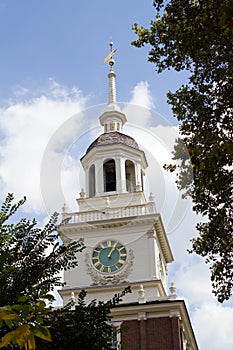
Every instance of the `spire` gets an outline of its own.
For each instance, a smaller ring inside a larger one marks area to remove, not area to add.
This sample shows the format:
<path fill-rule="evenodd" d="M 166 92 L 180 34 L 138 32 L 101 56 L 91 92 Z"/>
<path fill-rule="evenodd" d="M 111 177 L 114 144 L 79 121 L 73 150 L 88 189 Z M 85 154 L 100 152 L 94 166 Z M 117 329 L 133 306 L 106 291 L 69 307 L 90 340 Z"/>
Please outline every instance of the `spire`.
<path fill-rule="evenodd" d="M 119 107 L 117 106 L 116 93 L 116 75 L 113 69 L 114 63 L 115 65 L 115 60 L 112 58 L 115 53 L 117 50 L 118 49 L 113 49 L 113 43 L 111 40 L 109 44 L 110 48 L 110 52 L 105 58 L 103 63 L 109 62 L 108 63 L 110 67 L 110 70 L 108 74 L 109 83 L 108 86 L 108 105 L 107 109 L 108 111 L 113 110 L 119 110 Z"/>
<path fill-rule="evenodd" d="M 108 75 L 109 81 L 108 100 L 108 105 L 116 104 L 116 75 L 113 69 L 114 64 L 115 62 L 112 57 L 114 53 L 115 53 L 117 49 L 113 50 L 112 48 L 113 44 L 112 40 L 109 44 L 110 46 L 110 58 L 108 61 L 108 63 L 110 67 L 110 71 Z"/>
<path fill-rule="evenodd" d="M 112 68 L 111 67 L 109 74 L 108 73 L 109 83 L 108 100 L 108 105 L 116 104 L 116 79 L 115 81 L 116 75 Z"/>
<path fill-rule="evenodd" d="M 109 66 L 110 66 L 110 70 L 108 74 L 108 104 L 106 108 L 104 113 L 100 116 L 100 123 L 104 126 L 104 130 L 105 132 L 116 131 L 120 131 L 121 133 L 123 125 L 126 121 L 126 117 L 120 110 L 120 108 L 117 103 L 116 92 L 116 75 L 113 69 L 115 62 L 113 58 L 113 56 L 117 50 L 118 49 L 113 49 L 113 43 L 111 40 L 109 44 L 110 48 L 110 51 L 108 55 L 104 58 L 104 63 L 108 62 Z"/>

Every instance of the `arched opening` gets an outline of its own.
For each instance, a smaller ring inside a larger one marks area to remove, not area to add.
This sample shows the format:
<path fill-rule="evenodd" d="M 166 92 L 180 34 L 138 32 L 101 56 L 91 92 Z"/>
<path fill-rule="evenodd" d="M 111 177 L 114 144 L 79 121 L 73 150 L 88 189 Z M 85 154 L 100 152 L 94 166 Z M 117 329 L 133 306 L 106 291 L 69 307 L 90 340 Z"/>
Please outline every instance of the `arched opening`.
<path fill-rule="evenodd" d="M 89 172 L 89 197 L 94 197 L 95 195 L 96 190 L 95 185 L 95 166 L 94 164 L 90 167 Z"/>
<path fill-rule="evenodd" d="M 125 164 L 126 182 L 126 190 L 129 192 L 135 192 L 136 188 L 135 173 L 135 166 L 133 162 L 129 160 L 126 160 Z"/>
<path fill-rule="evenodd" d="M 116 175 L 115 166 L 115 162 L 112 158 L 111 160 L 106 161 L 103 166 L 104 180 L 104 190 L 105 192 L 116 191 Z"/>

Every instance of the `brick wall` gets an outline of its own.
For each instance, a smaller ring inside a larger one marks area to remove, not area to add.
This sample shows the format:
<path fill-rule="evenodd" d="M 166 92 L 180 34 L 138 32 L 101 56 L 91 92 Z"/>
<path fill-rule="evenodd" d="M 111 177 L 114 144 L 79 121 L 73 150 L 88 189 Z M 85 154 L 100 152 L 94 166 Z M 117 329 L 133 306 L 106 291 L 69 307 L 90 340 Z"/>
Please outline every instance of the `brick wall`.
<path fill-rule="evenodd" d="M 123 325 L 122 340 L 122 349 L 127 350 L 182 350 L 182 344 L 180 334 L 179 318 L 175 317 L 172 318 L 168 317 L 161 317 L 159 318 L 150 318 L 146 320 L 139 320 L 124 321 L 122 327 Z"/>

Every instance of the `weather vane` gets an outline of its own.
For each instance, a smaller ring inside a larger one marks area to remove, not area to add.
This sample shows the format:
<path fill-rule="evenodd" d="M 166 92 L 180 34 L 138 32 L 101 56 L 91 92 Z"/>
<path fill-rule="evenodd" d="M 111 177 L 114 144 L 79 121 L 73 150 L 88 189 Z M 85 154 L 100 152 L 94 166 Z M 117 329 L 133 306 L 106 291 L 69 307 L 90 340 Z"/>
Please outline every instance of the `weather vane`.
<path fill-rule="evenodd" d="M 109 44 L 110 46 L 110 53 L 105 57 L 103 62 L 102 62 L 103 64 L 107 62 L 108 62 L 109 66 L 111 67 L 113 66 L 115 62 L 112 57 L 113 57 L 113 56 L 117 50 L 118 49 L 112 49 L 113 45 L 113 43 L 111 40 Z"/>

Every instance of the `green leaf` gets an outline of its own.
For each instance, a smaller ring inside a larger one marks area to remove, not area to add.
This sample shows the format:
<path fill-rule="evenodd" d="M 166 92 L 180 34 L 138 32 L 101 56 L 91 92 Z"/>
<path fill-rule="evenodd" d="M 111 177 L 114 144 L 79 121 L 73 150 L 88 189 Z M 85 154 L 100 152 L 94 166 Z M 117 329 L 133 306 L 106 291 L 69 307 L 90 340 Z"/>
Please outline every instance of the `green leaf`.
<path fill-rule="evenodd" d="M 20 303 L 24 303 L 30 300 L 30 297 L 28 296 L 22 296 L 18 298 L 18 302 Z"/>
<path fill-rule="evenodd" d="M 26 305 L 22 305 L 21 308 L 22 312 L 22 316 L 23 318 L 27 318 L 30 314 L 31 313 L 33 312 L 33 307 L 31 305 L 25 304 Z"/>
<path fill-rule="evenodd" d="M 36 320 L 39 324 L 43 324 L 44 320 L 42 316 L 38 315 L 36 316 Z"/>
<path fill-rule="evenodd" d="M 18 314 L 14 312 L 10 306 L 2 306 L 4 307 L 0 307 L 0 320 L 7 320 L 18 321 L 19 319 L 19 318 Z"/>
<path fill-rule="evenodd" d="M 11 329 L 13 325 L 13 324 L 12 320 L 7 319 L 3 321 L 5 322 L 5 323 L 8 327 L 9 328 Z"/>
<path fill-rule="evenodd" d="M 37 311 L 41 311 L 46 307 L 46 303 L 42 300 L 39 300 L 37 303 Z"/>
<path fill-rule="evenodd" d="M 9 332 L 1 338 L 0 343 L 0 348 L 2 348 L 8 345 L 13 340 L 15 336 L 15 332 L 14 331 L 10 331 L 12 332 Z"/>
<path fill-rule="evenodd" d="M 25 325 L 20 326 L 14 331 L 15 335 L 15 338 L 16 342 L 20 349 L 21 350 L 27 343 L 31 335 L 31 333 L 30 326 L 27 324 L 23 324 Z"/>
<path fill-rule="evenodd" d="M 31 334 L 28 340 L 26 350 L 32 350 L 36 349 L 36 344 L 35 339 L 33 334 Z"/>
<path fill-rule="evenodd" d="M 52 341 L 52 338 L 50 332 L 48 328 L 44 326 L 38 326 L 38 325 L 34 327 L 33 331 L 34 335 L 38 337 L 47 341 Z"/>

